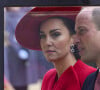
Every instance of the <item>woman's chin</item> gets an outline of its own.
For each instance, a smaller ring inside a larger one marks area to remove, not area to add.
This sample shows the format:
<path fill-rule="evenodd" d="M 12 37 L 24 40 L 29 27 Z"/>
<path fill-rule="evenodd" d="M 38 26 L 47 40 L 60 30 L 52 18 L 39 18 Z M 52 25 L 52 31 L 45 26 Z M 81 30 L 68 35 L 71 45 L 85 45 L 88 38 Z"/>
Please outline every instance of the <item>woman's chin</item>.
<path fill-rule="evenodd" d="M 46 59 L 50 62 L 54 62 L 58 60 L 59 59 L 52 57 L 50 57 Z"/>

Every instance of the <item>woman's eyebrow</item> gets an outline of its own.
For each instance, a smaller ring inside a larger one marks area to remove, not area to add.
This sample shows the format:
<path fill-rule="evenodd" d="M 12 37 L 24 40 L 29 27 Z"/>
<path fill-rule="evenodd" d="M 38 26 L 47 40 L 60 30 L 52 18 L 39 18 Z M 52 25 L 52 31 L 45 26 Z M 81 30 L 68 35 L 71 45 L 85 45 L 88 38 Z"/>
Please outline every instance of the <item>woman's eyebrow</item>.
<path fill-rule="evenodd" d="M 53 29 L 49 31 L 51 32 L 49 33 L 52 33 L 61 29 Z M 45 32 L 41 31 L 39 32 L 42 34 Z"/>
<path fill-rule="evenodd" d="M 61 29 L 53 29 L 49 31 L 51 32 L 49 33 L 52 33 Z"/>

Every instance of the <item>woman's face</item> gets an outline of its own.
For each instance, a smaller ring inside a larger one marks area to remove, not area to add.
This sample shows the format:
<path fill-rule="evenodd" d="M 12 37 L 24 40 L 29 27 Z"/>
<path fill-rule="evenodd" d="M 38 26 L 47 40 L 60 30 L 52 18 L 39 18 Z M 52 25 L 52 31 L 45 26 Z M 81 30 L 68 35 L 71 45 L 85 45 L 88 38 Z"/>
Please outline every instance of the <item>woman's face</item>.
<path fill-rule="evenodd" d="M 42 50 L 44 54 L 48 61 L 53 61 L 53 62 L 57 60 L 65 58 L 70 52 L 70 46 L 72 42 L 72 39 L 69 33 L 68 29 L 64 24 L 62 21 L 63 20 L 57 19 L 50 19 L 48 20 L 43 23 L 42 24 L 40 28 L 40 38 L 41 36 L 40 42 Z"/>

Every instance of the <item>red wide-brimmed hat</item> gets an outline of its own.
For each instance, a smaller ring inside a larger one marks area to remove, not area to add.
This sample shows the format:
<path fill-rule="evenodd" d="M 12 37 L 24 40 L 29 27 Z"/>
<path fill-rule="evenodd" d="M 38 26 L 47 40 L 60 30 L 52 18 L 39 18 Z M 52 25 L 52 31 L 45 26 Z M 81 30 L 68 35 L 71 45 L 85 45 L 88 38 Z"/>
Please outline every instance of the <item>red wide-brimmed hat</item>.
<path fill-rule="evenodd" d="M 29 49 L 36 50 L 41 50 L 40 43 L 39 28 L 39 26 L 41 22 L 49 17 L 56 16 L 61 16 L 72 19 L 73 20 L 75 20 L 75 18 L 78 13 L 81 9 L 81 7 L 72 6 L 69 6 L 65 7 L 38 7 L 34 8 L 23 17 L 18 24 L 16 28 L 15 34 L 16 38 L 16 39 L 19 43 L 20 44 L 24 47 Z"/>

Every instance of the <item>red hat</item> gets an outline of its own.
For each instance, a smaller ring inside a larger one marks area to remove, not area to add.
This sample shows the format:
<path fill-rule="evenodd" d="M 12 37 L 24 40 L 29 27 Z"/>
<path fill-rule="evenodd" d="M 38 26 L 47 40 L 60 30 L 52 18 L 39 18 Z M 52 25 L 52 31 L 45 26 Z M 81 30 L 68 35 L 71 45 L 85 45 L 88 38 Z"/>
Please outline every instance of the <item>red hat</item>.
<path fill-rule="evenodd" d="M 34 8 L 23 17 L 18 24 L 16 28 L 15 34 L 16 38 L 16 39 L 23 47 L 34 50 L 41 50 L 40 43 L 39 28 L 39 26 L 41 22 L 49 17 L 56 16 L 61 16 L 69 18 L 73 20 L 75 20 L 75 18 L 78 13 L 81 9 L 81 7 L 77 7 L 73 6 L 75 7 L 71 6 L 67 6 L 69 7 L 38 7 Z"/>

